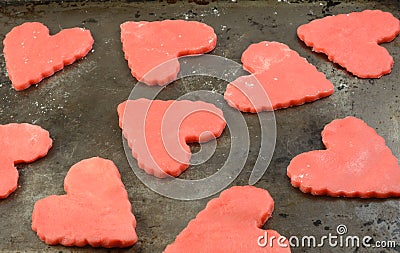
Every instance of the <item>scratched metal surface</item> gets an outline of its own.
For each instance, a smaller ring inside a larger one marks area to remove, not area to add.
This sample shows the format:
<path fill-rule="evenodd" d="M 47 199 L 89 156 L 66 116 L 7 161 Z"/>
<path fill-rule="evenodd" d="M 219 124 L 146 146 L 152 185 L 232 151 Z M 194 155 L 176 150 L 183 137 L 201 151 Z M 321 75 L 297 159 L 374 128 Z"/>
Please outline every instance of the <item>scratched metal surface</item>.
<path fill-rule="evenodd" d="M 327 76 L 335 85 L 335 93 L 330 97 L 298 107 L 276 111 L 278 137 L 275 152 L 268 171 L 256 186 L 267 189 L 275 199 L 275 212 L 265 227 L 274 229 L 287 236 L 313 235 L 319 238 L 330 233 L 335 233 L 337 224 L 345 224 L 348 228 L 348 234 L 361 236 L 370 235 L 376 240 L 400 240 L 400 203 L 399 199 L 370 200 L 316 197 L 304 194 L 291 186 L 285 172 L 291 158 L 302 152 L 322 148 L 320 133 L 325 124 L 336 118 L 352 115 L 362 118 L 387 140 L 388 145 L 396 156 L 400 157 L 399 111 L 400 79 L 400 39 L 384 45 L 394 57 L 396 63 L 391 74 L 376 80 L 355 78 L 323 56 L 314 53 L 297 39 L 295 31 L 298 26 L 315 18 L 333 14 L 376 8 L 391 12 L 399 19 L 400 5 L 398 1 L 358 1 L 354 2 L 312 1 L 241 1 L 236 2 L 212 2 L 206 5 L 184 2 L 169 4 L 164 2 L 100 3 L 61 3 L 41 4 L 37 1 L 20 5 L 9 5 L 2 2 L 0 13 L 0 36 L 3 40 L 5 35 L 13 27 L 27 21 L 40 21 L 47 25 L 54 34 L 61 29 L 78 26 L 90 29 L 95 40 L 94 50 L 88 56 L 25 91 L 16 92 L 12 89 L 6 74 L 4 58 L 0 56 L 0 123 L 21 122 L 35 123 L 50 131 L 55 144 L 46 157 L 32 164 L 18 165 L 20 176 L 18 189 L 9 198 L 0 201 L 0 251 L 92 252 L 93 248 L 87 247 L 82 248 L 57 246 L 50 247 L 41 242 L 31 229 L 31 214 L 35 201 L 52 194 L 63 194 L 63 180 L 70 166 L 85 158 L 99 156 L 113 160 L 119 168 L 129 196 L 137 222 L 138 243 L 130 248 L 110 251 L 149 252 L 161 252 L 205 205 L 209 199 L 188 202 L 169 199 L 152 192 L 137 179 L 129 166 L 123 150 L 122 141 L 116 113 L 116 105 L 126 99 L 136 82 L 132 77 L 124 59 L 119 38 L 119 25 L 126 20 L 160 20 L 173 18 L 203 21 L 214 28 L 218 36 L 218 46 L 211 54 L 223 56 L 239 62 L 241 54 L 249 44 L 265 40 L 273 40 L 285 43 L 305 57 Z M 159 95 L 161 99 L 172 99 L 187 92 L 202 89 L 212 89 L 223 94 L 226 83 L 215 79 L 193 78 L 189 81 L 172 83 Z M 245 168 L 234 184 L 245 185 L 257 156 L 259 142 L 259 126 L 255 115 L 245 114 L 251 136 L 251 151 Z M 225 132 L 218 141 L 217 153 L 209 163 L 190 169 L 189 175 L 198 176 L 204 173 L 211 173 L 224 162 L 224 153 L 229 151 L 229 133 Z M 389 252 L 389 250 L 346 249 L 325 247 L 316 249 L 296 248 L 292 252 Z M 400 251 L 399 246 L 390 252 Z M 110 250 L 97 249 L 98 253 Z"/>

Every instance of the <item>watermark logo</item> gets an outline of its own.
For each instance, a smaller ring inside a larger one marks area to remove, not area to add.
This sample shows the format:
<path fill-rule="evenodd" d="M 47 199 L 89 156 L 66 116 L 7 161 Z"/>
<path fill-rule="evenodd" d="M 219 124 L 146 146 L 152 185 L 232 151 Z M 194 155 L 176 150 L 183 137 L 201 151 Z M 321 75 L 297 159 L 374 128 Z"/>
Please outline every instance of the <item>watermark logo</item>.
<path fill-rule="evenodd" d="M 171 176 L 161 179 L 147 174 L 138 167 L 136 159 L 132 155 L 132 150 L 123 136 L 123 140 L 126 156 L 132 169 L 136 175 L 147 187 L 160 194 L 167 197 L 180 200 L 194 200 L 208 197 L 221 191 L 234 181 L 244 168 L 250 151 L 250 132 L 243 114 L 226 103 L 222 95 L 212 90 L 193 90 L 176 99 L 181 100 L 203 101 L 213 104 L 222 110 L 230 136 L 230 149 L 225 160 L 214 174 L 205 178 L 192 180 L 177 178 Z M 242 65 L 223 57 L 210 55 L 203 55 L 194 57 L 179 57 L 180 70 L 176 80 L 194 76 L 203 76 L 216 78 L 230 83 L 240 76 L 247 75 Z M 261 144 L 258 151 L 257 159 L 252 169 L 248 183 L 252 186 L 261 178 L 267 169 L 274 151 L 276 138 L 276 125 L 274 111 L 256 113 L 261 129 Z M 138 82 L 133 89 L 128 99 L 132 100 L 142 98 L 153 100 L 168 86 L 151 86 Z M 200 151 L 192 155 L 190 165 L 206 163 L 218 147 L 215 140 L 201 145 Z M 270 105 L 269 98 L 258 81 L 254 76 L 253 81 L 258 93 L 257 99 L 262 99 L 266 105 Z M 163 69 L 168 69 L 169 65 L 176 66 L 176 58 L 160 65 L 146 75 L 155 76 L 151 73 L 159 73 Z M 164 144 L 165 148 L 171 157 L 176 161 L 180 160 L 176 151 Z M 123 115 L 123 126 L 130 115 Z M 246 98 L 254 105 L 251 97 Z M 180 115 L 183 120 L 188 114 Z M 168 117 L 164 117 L 163 121 L 169 121 Z"/>
<path fill-rule="evenodd" d="M 348 232 L 347 225 L 341 224 L 336 227 L 336 234 L 329 233 L 328 235 L 325 235 L 318 238 L 312 235 L 296 236 L 292 236 L 288 237 L 282 236 L 277 237 L 273 235 L 269 235 L 267 230 L 261 235 L 257 238 L 257 245 L 262 248 L 267 247 L 278 247 L 285 248 L 289 247 L 294 248 L 316 248 L 329 247 L 334 248 L 338 247 L 343 248 L 393 248 L 400 247 L 400 243 L 393 240 L 374 240 L 374 238 L 368 235 L 364 236 L 352 235 L 347 234 Z"/>
<path fill-rule="evenodd" d="M 347 226 L 342 224 L 341 224 L 337 226 L 336 230 L 338 235 L 343 235 L 347 233 Z"/>

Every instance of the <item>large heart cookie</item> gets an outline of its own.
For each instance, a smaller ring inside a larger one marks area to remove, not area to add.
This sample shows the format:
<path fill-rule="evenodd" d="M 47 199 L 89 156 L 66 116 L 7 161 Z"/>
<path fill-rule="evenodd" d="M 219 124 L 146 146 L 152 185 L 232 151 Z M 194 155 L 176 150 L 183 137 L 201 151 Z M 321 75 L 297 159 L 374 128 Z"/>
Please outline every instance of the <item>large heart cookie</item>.
<path fill-rule="evenodd" d="M 290 49 L 287 45 L 281 43 L 264 41 L 259 43 L 250 45 L 242 55 L 243 68 L 254 75 L 242 76 L 235 80 L 227 86 L 224 97 L 230 106 L 237 108 L 244 112 L 259 112 L 265 110 L 274 110 L 303 104 L 307 102 L 311 102 L 330 95 L 334 92 L 333 84 L 327 80 L 324 74 L 320 72 L 304 58 L 300 57 L 298 53 Z"/>
<path fill-rule="evenodd" d="M 193 102 L 187 100 L 177 101 L 173 100 L 167 101 L 142 99 L 125 101 L 118 106 L 119 124 L 122 129 L 124 137 L 126 138 L 134 156 L 138 162 L 138 166 L 150 174 L 160 178 L 167 177 L 168 175 L 176 177 L 188 168 L 191 156 L 190 147 L 185 143 L 196 142 L 205 142 L 220 136 L 225 127 L 226 123 L 223 117 L 223 112 L 212 104 L 200 101 Z"/>
<path fill-rule="evenodd" d="M 349 117 L 332 121 L 330 124 L 326 125 L 322 133 L 322 140 L 328 150 L 320 150 L 312 151 L 298 155 L 291 161 L 287 169 L 287 175 L 291 178 L 291 182 L 294 187 L 298 187 L 303 192 L 317 195 L 321 195 L 368 198 L 373 197 L 382 198 L 400 196 L 400 167 L 397 159 L 386 145 L 385 140 L 363 121 L 354 117 Z"/>
<path fill-rule="evenodd" d="M 136 79 L 150 85 L 165 85 L 172 81 L 177 77 L 180 67 L 177 57 L 188 55 L 193 55 L 206 53 L 214 49 L 217 41 L 217 37 L 212 27 L 200 22 L 179 20 L 163 20 L 165 21 L 145 22 L 147 21 L 135 22 L 129 21 L 121 24 L 121 38 L 124 53 L 132 74 Z"/>
<path fill-rule="evenodd" d="M 207 252 L 220 253 L 240 253 L 244 252 L 253 253 L 262 252 L 279 253 L 286 253 L 290 252 L 289 244 L 286 239 L 273 230 L 266 230 L 260 229 L 271 216 L 274 208 L 274 201 L 266 190 L 250 186 L 235 186 L 221 193 L 219 197 L 212 200 L 207 204 L 206 208 L 199 213 L 177 237 L 176 240 L 165 249 L 164 253 L 203 253 Z"/>
<path fill-rule="evenodd" d="M 0 125 L 0 199 L 8 197 L 13 192 L 16 190 L 18 181 L 18 172 L 14 164 L 23 163 L 30 163 L 42 157 L 44 157 L 52 146 L 52 140 L 49 136 L 49 132 L 38 126 L 25 123 L 21 124 L 12 123 L 5 125 Z"/>
<path fill-rule="evenodd" d="M 52 75 L 57 71 L 61 70 L 66 65 L 72 64 L 75 61 L 85 56 L 91 49 L 94 41 L 89 31 L 81 28 L 64 29 L 57 34 L 50 37 L 48 28 L 42 24 L 37 22 L 28 22 L 13 28 L 6 36 L 4 40 L 4 53 L 8 75 L 15 90 L 23 90 L 34 84 L 38 83 L 44 78 Z"/>
<path fill-rule="evenodd" d="M 305 42 L 307 46 L 312 47 L 314 51 L 323 53 L 327 55 L 328 59 L 340 65 L 356 76 L 363 78 L 378 78 L 385 74 L 390 73 L 393 65 L 393 59 L 385 48 L 378 45 L 378 44 L 392 41 L 400 32 L 400 21 L 390 13 L 377 10 L 366 10 L 361 12 L 355 12 L 348 14 L 342 14 L 335 16 L 330 16 L 320 19 L 314 20 L 307 24 L 300 26 L 297 31 L 298 37 Z"/>
<path fill-rule="evenodd" d="M 53 195 L 40 200 L 35 204 L 32 216 L 32 228 L 45 243 L 51 245 L 61 244 L 65 246 L 81 246 L 90 245 L 96 247 L 127 247 L 135 244 L 138 238 L 135 231 L 136 221 L 131 209 L 131 205 L 128 199 L 128 195 L 122 182 L 118 169 L 112 161 L 96 157 L 84 160 L 72 166 L 67 175 L 64 182 L 64 188 L 67 194 L 59 196 Z"/>

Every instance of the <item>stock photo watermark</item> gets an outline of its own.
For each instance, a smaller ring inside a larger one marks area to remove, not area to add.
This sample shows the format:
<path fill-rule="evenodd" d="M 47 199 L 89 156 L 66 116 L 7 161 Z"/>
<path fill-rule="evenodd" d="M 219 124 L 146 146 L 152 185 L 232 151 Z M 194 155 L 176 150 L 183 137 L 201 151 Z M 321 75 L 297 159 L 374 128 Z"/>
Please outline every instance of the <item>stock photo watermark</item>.
<path fill-rule="evenodd" d="M 325 247 L 338 248 L 361 248 L 359 247 L 367 248 L 386 249 L 400 247 L 400 242 L 393 240 L 375 240 L 371 235 L 360 236 L 348 233 L 347 225 L 341 224 L 336 227 L 336 233 L 331 233 L 318 237 L 311 235 L 297 236 L 293 235 L 289 237 L 269 235 L 267 230 L 257 238 L 257 245 L 262 248 L 268 247 L 295 248 L 320 248 Z"/>

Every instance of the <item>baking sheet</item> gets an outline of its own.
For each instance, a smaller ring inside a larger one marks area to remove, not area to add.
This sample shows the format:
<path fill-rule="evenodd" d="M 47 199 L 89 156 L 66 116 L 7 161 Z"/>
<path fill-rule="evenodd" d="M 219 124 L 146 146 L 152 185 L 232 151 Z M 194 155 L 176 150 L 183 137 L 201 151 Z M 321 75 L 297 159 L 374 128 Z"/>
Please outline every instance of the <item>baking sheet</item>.
<path fill-rule="evenodd" d="M 326 56 L 314 53 L 296 38 L 296 27 L 318 17 L 367 9 L 379 9 L 392 12 L 399 19 L 399 1 L 240 1 L 212 2 L 205 5 L 186 2 L 171 4 L 164 2 L 102 2 L 20 3 L 2 2 L 0 17 L 0 39 L 15 26 L 27 21 L 38 21 L 47 25 L 53 34 L 61 29 L 78 26 L 90 29 L 95 40 L 93 51 L 86 57 L 25 91 L 15 92 L 12 88 L 6 74 L 4 58 L 0 56 L 0 123 L 25 122 L 37 124 L 50 131 L 54 146 L 45 158 L 29 165 L 18 165 L 20 176 L 18 189 L 9 198 L 0 201 L 0 251 L 75 252 L 93 252 L 92 248 L 48 246 L 41 242 L 31 228 L 31 215 L 34 203 L 38 200 L 52 194 L 63 194 L 63 180 L 70 167 L 82 159 L 98 156 L 113 160 L 119 169 L 127 190 L 137 222 L 138 243 L 131 248 L 119 250 L 96 249 L 100 252 L 161 252 L 205 205 L 210 198 L 194 201 L 179 201 L 163 197 L 145 187 L 134 175 L 125 156 L 115 107 L 127 98 L 136 81 L 131 75 L 121 49 L 119 25 L 125 21 L 181 19 L 202 21 L 213 27 L 218 37 L 217 47 L 211 54 L 222 56 L 240 62 L 241 53 L 251 44 L 264 40 L 277 41 L 287 44 L 325 73 L 335 86 L 335 92 L 332 96 L 298 107 L 276 111 L 277 131 L 277 142 L 273 158 L 266 173 L 256 186 L 267 189 L 275 199 L 275 211 L 264 227 L 274 229 L 286 236 L 305 236 L 312 235 L 318 238 L 335 232 L 338 224 L 347 225 L 349 235 L 370 236 L 377 240 L 395 240 L 400 243 L 400 204 L 399 199 L 373 200 L 316 197 L 301 193 L 298 189 L 292 188 L 286 174 L 286 167 L 294 156 L 306 151 L 323 148 L 320 133 L 324 126 L 334 119 L 352 115 L 363 119 L 383 136 L 396 157 L 400 157 L 399 111 L 400 79 L 400 56 L 399 37 L 390 43 L 384 45 L 394 58 L 395 64 L 391 74 L 378 79 L 358 79 L 327 60 Z M 160 93 L 159 99 L 173 99 L 190 91 L 202 89 L 213 90 L 222 94 L 227 82 L 205 77 L 192 77 L 172 84 Z M 251 138 L 250 154 L 243 171 L 233 184 L 238 185 L 246 184 L 257 156 L 260 143 L 260 131 L 257 115 L 243 114 L 249 126 Z M 209 163 L 190 168 L 186 176 L 200 177 L 214 172 L 224 161 L 224 153 L 229 152 L 229 131 L 225 131 L 218 141 L 217 152 Z M 400 246 L 394 249 L 332 248 L 328 246 L 320 248 L 294 248 L 291 252 L 400 252 Z"/>

